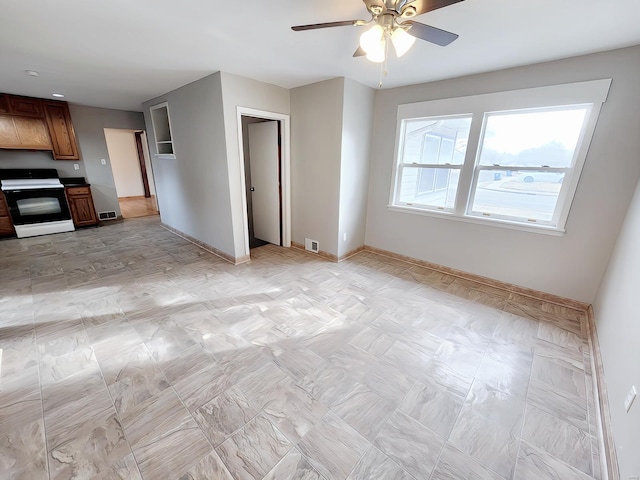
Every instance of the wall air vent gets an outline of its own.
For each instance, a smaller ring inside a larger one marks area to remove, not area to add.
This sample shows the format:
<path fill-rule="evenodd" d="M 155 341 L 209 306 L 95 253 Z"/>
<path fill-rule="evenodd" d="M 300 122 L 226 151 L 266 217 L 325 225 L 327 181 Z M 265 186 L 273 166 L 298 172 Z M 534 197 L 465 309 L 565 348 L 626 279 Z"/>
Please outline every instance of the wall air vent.
<path fill-rule="evenodd" d="M 305 238 L 305 250 L 315 253 L 318 253 L 319 249 L 319 245 L 318 241 Z"/>
<path fill-rule="evenodd" d="M 99 212 L 99 219 L 102 220 L 112 220 L 117 219 L 117 215 L 115 211 L 107 211 L 103 212 Z"/>

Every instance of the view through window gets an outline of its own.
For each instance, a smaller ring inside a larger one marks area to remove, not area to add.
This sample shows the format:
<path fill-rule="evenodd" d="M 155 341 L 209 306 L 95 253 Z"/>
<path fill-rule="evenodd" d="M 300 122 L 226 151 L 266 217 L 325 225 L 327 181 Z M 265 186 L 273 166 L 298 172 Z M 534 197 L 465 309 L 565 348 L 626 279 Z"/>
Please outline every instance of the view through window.
<path fill-rule="evenodd" d="M 570 177 L 581 132 L 590 106 L 576 106 L 514 112 L 489 113 L 485 115 L 483 135 L 476 169 L 472 200 L 468 213 L 531 222 L 553 223 L 564 181 Z"/>
<path fill-rule="evenodd" d="M 484 108 L 479 108 L 471 101 L 468 110 L 476 113 L 416 116 L 423 104 L 400 106 L 397 161 L 390 206 L 419 211 L 560 230 L 564 225 L 586 154 L 585 146 L 590 140 L 602 100 L 598 103 L 598 95 L 591 94 L 593 102 L 568 103 L 551 106 L 495 110 L 490 108 L 499 94 L 469 97 Z M 456 105 L 453 109 L 463 109 L 464 97 L 450 100 Z M 605 81 L 583 82 L 597 84 L 593 90 L 604 90 Z M 425 111 L 429 110 L 430 102 L 425 102 Z M 442 100 L 437 107 L 442 110 Z"/>

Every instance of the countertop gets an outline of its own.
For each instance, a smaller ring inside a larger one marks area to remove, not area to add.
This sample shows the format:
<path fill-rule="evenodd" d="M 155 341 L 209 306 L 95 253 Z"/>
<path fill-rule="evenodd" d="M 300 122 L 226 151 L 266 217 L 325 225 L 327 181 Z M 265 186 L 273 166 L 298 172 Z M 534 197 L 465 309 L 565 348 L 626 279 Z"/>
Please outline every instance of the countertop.
<path fill-rule="evenodd" d="M 63 177 L 59 178 L 60 182 L 66 187 L 85 186 L 89 186 L 91 185 L 85 181 L 87 180 L 83 177 Z"/>

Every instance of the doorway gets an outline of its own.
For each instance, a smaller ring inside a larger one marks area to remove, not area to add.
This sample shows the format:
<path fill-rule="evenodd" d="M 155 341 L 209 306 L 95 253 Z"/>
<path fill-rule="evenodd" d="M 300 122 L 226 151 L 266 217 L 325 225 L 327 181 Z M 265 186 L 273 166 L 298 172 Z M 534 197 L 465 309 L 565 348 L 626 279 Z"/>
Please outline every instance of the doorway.
<path fill-rule="evenodd" d="M 261 111 L 238 106 L 238 136 L 240 152 L 240 162 L 244 208 L 245 256 L 250 257 L 250 250 L 266 244 L 291 247 L 290 183 L 289 115 Z"/>
<path fill-rule="evenodd" d="M 155 188 L 147 141 L 146 132 L 139 130 L 113 129 L 106 128 L 104 130 L 116 191 L 121 212 L 123 218 L 132 218 L 150 216 L 159 214 L 155 193 Z"/>
<path fill-rule="evenodd" d="M 267 244 L 282 245 L 281 169 L 280 132 L 281 128 L 280 121 L 242 115 L 244 165 L 246 197 L 248 222 L 249 248 L 253 249 Z"/>

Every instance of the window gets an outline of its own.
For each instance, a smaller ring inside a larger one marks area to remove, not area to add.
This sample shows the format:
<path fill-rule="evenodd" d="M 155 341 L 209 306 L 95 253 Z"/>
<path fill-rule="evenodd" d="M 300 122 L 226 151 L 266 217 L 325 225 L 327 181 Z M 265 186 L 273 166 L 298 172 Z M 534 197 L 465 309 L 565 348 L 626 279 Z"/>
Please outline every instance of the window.
<path fill-rule="evenodd" d="M 597 81 L 428 102 L 399 106 L 397 153 L 390 207 L 412 212 L 441 215 L 472 221 L 490 222 L 548 231 L 563 231 L 599 111 L 608 91 L 610 80 Z"/>
<path fill-rule="evenodd" d="M 450 211 L 454 206 L 460 172 L 464 161 L 471 120 L 471 116 L 468 116 L 414 119 L 409 119 L 403 123 L 403 139 L 400 157 L 398 180 L 398 204 L 410 206 L 416 205 Z"/>
<path fill-rule="evenodd" d="M 164 101 L 164 103 L 150 107 L 150 112 L 154 134 L 157 154 L 156 156 L 160 157 L 175 158 L 175 154 L 172 136 L 168 103 Z"/>

